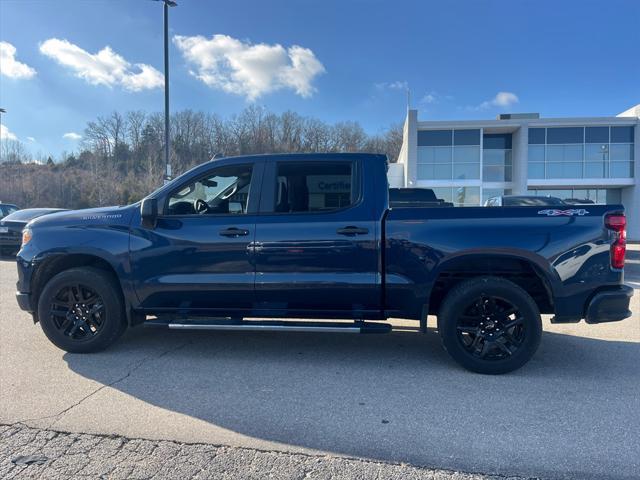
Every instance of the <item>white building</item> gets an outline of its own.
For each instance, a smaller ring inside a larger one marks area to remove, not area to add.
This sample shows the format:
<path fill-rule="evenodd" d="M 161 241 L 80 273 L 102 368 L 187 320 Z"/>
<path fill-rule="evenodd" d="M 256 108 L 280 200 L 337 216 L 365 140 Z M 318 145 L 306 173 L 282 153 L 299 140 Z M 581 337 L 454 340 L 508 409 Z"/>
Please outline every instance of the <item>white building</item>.
<path fill-rule="evenodd" d="M 482 205 L 487 198 L 504 194 L 550 195 L 565 198 L 588 199 L 598 203 L 621 203 L 625 205 L 628 221 L 628 239 L 640 241 L 640 161 L 634 161 L 640 158 L 640 104 L 614 117 L 540 118 L 538 114 L 502 114 L 495 120 L 459 121 L 418 121 L 417 110 L 409 110 L 405 121 L 403 143 L 397 164 L 390 167 L 389 178 L 392 186 L 433 188 L 438 196 L 457 205 Z"/>

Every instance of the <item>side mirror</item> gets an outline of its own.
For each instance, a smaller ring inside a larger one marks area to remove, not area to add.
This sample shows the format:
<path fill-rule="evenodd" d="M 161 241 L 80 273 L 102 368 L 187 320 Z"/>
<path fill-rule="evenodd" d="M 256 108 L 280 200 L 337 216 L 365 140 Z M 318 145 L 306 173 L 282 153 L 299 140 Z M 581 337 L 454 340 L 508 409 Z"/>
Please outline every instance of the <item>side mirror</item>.
<path fill-rule="evenodd" d="M 149 228 L 154 228 L 156 224 L 158 213 L 158 203 L 157 199 L 153 198 L 144 198 L 141 204 L 141 218 L 143 226 Z"/>

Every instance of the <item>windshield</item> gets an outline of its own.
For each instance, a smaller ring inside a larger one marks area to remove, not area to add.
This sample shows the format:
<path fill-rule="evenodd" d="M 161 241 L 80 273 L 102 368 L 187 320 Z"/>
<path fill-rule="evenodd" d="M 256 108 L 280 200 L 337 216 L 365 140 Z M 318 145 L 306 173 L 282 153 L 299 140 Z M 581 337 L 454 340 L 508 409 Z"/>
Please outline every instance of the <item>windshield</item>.
<path fill-rule="evenodd" d="M 18 209 L 19 208 L 14 205 L 10 205 L 4 204 L 6 205 L 0 205 L 0 219 L 1 219 L 12 213 L 17 211 Z"/>

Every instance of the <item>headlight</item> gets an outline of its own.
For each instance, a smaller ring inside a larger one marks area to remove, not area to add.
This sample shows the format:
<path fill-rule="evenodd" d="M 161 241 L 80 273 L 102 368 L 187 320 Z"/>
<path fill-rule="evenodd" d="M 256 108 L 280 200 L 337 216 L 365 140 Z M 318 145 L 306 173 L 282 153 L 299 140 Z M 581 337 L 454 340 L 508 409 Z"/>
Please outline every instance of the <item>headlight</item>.
<path fill-rule="evenodd" d="M 22 247 L 24 247 L 32 238 L 32 233 L 31 229 L 27 228 L 24 228 L 22 234 Z"/>

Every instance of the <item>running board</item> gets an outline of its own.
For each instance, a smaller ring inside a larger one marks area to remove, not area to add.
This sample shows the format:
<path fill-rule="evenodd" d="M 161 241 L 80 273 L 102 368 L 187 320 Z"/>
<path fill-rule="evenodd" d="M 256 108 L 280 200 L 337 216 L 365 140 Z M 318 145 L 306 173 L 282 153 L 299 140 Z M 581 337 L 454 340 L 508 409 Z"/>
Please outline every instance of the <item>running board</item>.
<path fill-rule="evenodd" d="M 327 322 L 305 322 L 283 321 L 245 321 L 224 320 L 210 321 L 181 319 L 180 321 L 150 321 L 144 322 L 144 326 L 166 328 L 178 330 L 220 330 L 237 331 L 241 330 L 250 331 L 272 331 L 350 333 L 361 333 L 365 334 L 376 333 L 389 333 L 392 325 L 385 323 L 360 321 L 351 323 Z"/>

